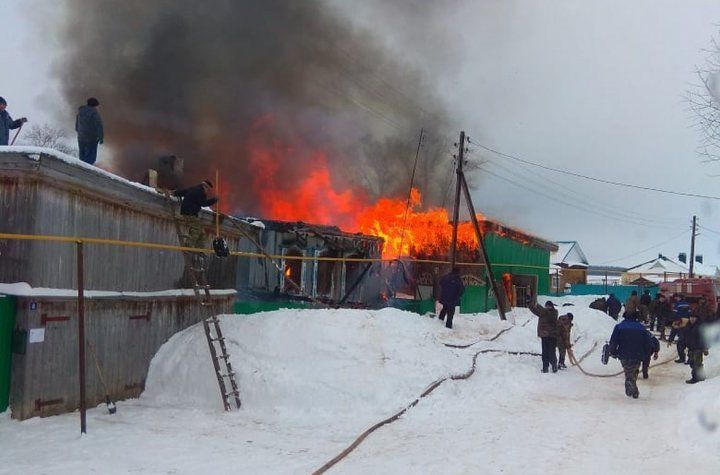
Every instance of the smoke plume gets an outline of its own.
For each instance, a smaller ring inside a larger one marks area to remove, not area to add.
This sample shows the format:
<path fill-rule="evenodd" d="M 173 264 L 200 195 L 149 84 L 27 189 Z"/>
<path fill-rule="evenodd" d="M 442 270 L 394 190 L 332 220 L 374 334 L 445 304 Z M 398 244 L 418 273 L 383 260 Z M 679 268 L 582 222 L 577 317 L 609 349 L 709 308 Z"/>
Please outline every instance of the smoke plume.
<path fill-rule="evenodd" d="M 381 196 L 401 196 L 407 193 L 420 126 L 428 132 L 417 179 L 427 204 L 442 202 L 447 187 L 450 147 L 439 139 L 447 129 L 447 112 L 435 94 L 432 80 L 389 53 L 373 32 L 359 29 L 330 5 L 319 0 L 152 0 L 66 0 L 68 15 L 60 36 L 66 55 L 58 66 L 67 106 L 80 106 L 90 95 L 100 99 L 108 146 L 113 150 L 113 169 L 131 178 L 139 178 L 161 155 L 174 154 L 184 158 L 187 184 L 212 176 L 216 168 L 220 169 L 234 212 L 267 216 L 273 213 L 267 196 L 279 196 L 325 166 L 331 178 L 304 184 L 308 187 L 327 184 L 339 193 L 351 191 L 346 200 L 373 200 Z"/>

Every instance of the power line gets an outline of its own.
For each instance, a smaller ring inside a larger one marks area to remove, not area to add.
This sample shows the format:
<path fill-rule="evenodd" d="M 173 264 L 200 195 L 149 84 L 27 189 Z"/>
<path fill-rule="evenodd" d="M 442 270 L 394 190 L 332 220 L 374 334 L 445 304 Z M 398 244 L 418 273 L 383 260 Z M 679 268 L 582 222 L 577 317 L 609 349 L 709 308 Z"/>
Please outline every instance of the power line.
<path fill-rule="evenodd" d="M 596 265 L 604 265 L 616 262 L 636 256 L 644 253 L 664 245 L 669 243 L 687 234 L 691 230 L 687 229 L 681 233 L 667 240 L 660 243 L 639 251 L 633 253 L 623 257 L 611 260 L 598 264 Z"/>
<path fill-rule="evenodd" d="M 561 199 L 562 196 L 571 202 L 581 206 L 588 212 L 615 219 L 619 216 L 625 218 L 624 221 L 630 220 L 636 224 L 653 227 L 670 227 L 673 223 L 669 221 L 661 221 L 644 217 L 640 214 L 630 214 L 623 210 L 619 210 L 599 202 L 593 203 L 588 203 L 580 199 L 583 194 L 569 188 L 564 185 L 544 177 L 542 178 L 560 188 L 557 189 L 553 188 L 542 182 L 536 180 L 534 176 L 521 175 L 495 161 L 491 160 L 494 165 L 515 176 L 527 183 L 531 183 L 555 196 L 556 200 L 568 204 L 566 200 Z M 522 167 L 520 170 L 525 171 Z"/>
<path fill-rule="evenodd" d="M 674 195 L 715 200 L 720 200 L 718 196 L 707 195 L 670 190 L 621 182 L 594 177 L 570 171 L 547 166 L 511 155 L 496 150 L 476 142 L 470 142 L 474 145 L 482 148 L 494 154 L 536 167 L 559 173 L 596 182 L 622 187 L 642 190 Z"/>
<path fill-rule="evenodd" d="M 624 219 L 619 217 L 606 214 L 590 208 L 580 206 L 571 202 L 568 202 L 557 197 L 539 190 L 527 187 L 513 180 L 483 168 L 485 172 L 511 184 L 519 188 L 535 193 L 562 204 L 579 210 L 585 212 L 597 215 L 608 219 L 641 226 L 661 228 L 672 229 L 671 227 L 658 224 L 657 225 L 642 223 L 632 219 Z"/>

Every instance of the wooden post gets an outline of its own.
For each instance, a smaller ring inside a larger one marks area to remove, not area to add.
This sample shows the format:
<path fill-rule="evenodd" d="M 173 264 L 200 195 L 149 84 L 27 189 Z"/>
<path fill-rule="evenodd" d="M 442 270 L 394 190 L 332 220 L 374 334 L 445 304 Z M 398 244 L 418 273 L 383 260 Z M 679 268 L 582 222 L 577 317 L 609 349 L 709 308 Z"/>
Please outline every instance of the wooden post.
<path fill-rule="evenodd" d="M 457 233 L 458 235 L 459 215 L 461 187 L 461 180 L 463 172 L 464 151 L 465 145 L 465 134 L 463 130 L 460 134 L 458 146 L 457 164 L 456 171 L 456 189 L 453 212 L 453 227 L 450 254 L 451 270 L 455 267 L 456 263 Z"/>
<path fill-rule="evenodd" d="M 475 230 L 476 238 L 478 242 L 478 246 L 483 256 L 487 279 L 489 280 L 492 290 L 497 302 L 498 310 L 501 320 L 506 320 L 505 310 L 503 306 L 503 301 L 499 292 L 487 251 L 484 243 L 484 239 L 480 229 L 473 203 L 470 195 L 468 186 L 465 180 L 464 173 L 460 169 L 458 179 L 462 186 L 471 220 Z"/>
<path fill-rule="evenodd" d="M 559 269 L 556 269 L 556 296 L 559 297 L 560 293 L 560 284 L 559 273 Z"/>
<path fill-rule="evenodd" d="M 608 292 L 608 273 L 606 269 L 605 274 L 605 294 L 609 293 Z"/>
<path fill-rule="evenodd" d="M 219 169 L 216 169 L 215 183 L 216 187 L 216 192 L 218 200 L 216 204 L 216 214 L 215 212 L 216 220 L 215 218 L 216 224 L 216 238 L 220 236 L 219 215 L 220 217 L 220 188 L 219 173 Z"/>
<path fill-rule="evenodd" d="M 82 241 L 77 241 L 77 274 L 78 296 L 78 333 L 79 377 L 79 402 L 81 429 L 82 434 L 86 434 L 86 383 L 85 379 L 86 375 L 85 366 L 85 332 L 84 309 L 84 271 L 83 264 L 84 258 Z"/>

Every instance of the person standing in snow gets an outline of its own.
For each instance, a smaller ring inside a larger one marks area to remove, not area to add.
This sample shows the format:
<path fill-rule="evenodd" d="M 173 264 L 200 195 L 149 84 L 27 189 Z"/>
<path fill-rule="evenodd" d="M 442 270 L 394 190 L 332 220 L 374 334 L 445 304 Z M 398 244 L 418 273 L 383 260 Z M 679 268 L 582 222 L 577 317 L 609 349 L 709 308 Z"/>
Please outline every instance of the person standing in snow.
<path fill-rule="evenodd" d="M 685 299 L 683 295 L 679 295 L 674 307 L 674 317 L 671 330 L 668 341 L 668 346 L 674 342 L 676 335 L 678 338 L 676 348 L 678 355 L 678 359 L 674 361 L 677 363 L 686 363 L 685 329 L 690 315 L 690 305 Z"/>
<path fill-rule="evenodd" d="M 639 398 L 639 391 L 637 385 L 637 378 L 642 361 L 652 352 L 652 342 L 650 334 L 638 320 L 640 312 L 636 310 L 634 313 L 626 313 L 624 321 L 616 325 L 613 330 L 609 344 L 611 355 L 620 359 L 625 375 L 625 392 L 628 397 Z"/>
<path fill-rule="evenodd" d="M 649 373 L 648 374 L 651 359 L 657 360 L 660 349 L 660 345 L 659 341 L 656 337 L 651 335 L 652 344 L 652 348 L 651 353 L 647 354 L 645 358 L 642 363 L 642 371 L 643 379 L 648 379 Z"/>
<path fill-rule="evenodd" d="M 666 296 L 659 294 L 660 298 L 656 306 L 657 320 L 657 328 L 660 333 L 660 340 L 663 341 L 666 339 L 666 327 L 672 323 L 673 317 L 673 313 L 671 305 Z"/>
<path fill-rule="evenodd" d="M 691 379 L 685 381 L 689 384 L 694 384 L 705 380 L 703 361 L 704 356 L 708 355 L 708 348 L 703 335 L 703 321 L 696 315 L 689 316 L 689 322 L 685 331 L 685 341 L 688 351 L 688 357 L 691 368 Z"/>
<path fill-rule="evenodd" d="M 692 312 L 692 314 L 696 315 L 700 322 L 703 323 L 708 322 L 712 320 L 713 314 L 707 301 L 706 297 L 702 296 L 699 301 L 696 307 Z"/>
<path fill-rule="evenodd" d="M 460 304 L 460 301 L 465 289 L 464 285 L 460 276 L 459 268 L 454 267 L 451 272 L 443 276 L 440 280 L 440 301 L 442 308 L 439 315 L 439 319 L 443 321 L 447 315 L 446 327 L 451 328 L 456 307 Z"/>
<path fill-rule="evenodd" d="M 14 121 L 6 110 L 7 104 L 6 100 L 2 97 L 0 97 L 0 146 L 6 146 L 9 144 L 10 130 L 16 129 L 22 126 L 28 120 L 24 117 Z"/>
<path fill-rule="evenodd" d="M 613 293 L 610 293 L 606 303 L 608 311 L 608 313 L 611 317 L 617 321 L 622 307 L 621 303 Z"/>
<path fill-rule="evenodd" d="M 536 304 L 531 308 L 531 312 L 538 317 L 537 331 L 537 335 L 541 340 L 542 364 L 542 372 L 547 374 L 550 365 L 554 374 L 557 372 L 557 358 L 556 354 L 557 340 L 557 327 L 558 313 L 552 301 L 547 301 L 544 307 Z"/>
<path fill-rule="evenodd" d="M 625 303 L 625 309 L 623 317 L 627 318 L 627 314 L 634 315 L 635 311 L 639 309 L 639 303 L 640 305 L 639 299 L 637 295 L 637 291 L 633 290 L 628 298 Z"/>
<path fill-rule="evenodd" d="M 649 308 L 652 302 L 652 298 L 650 294 L 650 291 L 646 289 L 643 293 L 639 300 L 639 307 L 641 314 L 641 318 L 643 323 L 647 323 L 649 316 Z"/>
<path fill-rule="evenodd" d="M 80 160 L 91 165 L 95 163 L 97 156 L 97 150 L 98 144 L 102 144 L 104 140 L 104 132 L 102 120 L 98 111 L 99 102 L 96 98 L 92 97 L 87 100 L 86 105 L 79 107 L 76 119 L 75 129 L 78 137 L 79 155 Z"/>
<path fill-rule="evenodd" d="M 574 317 L 572 313 L 568 313 L 558 318 L 557 331 L 557 345 L 559 357 L 558 360 L 558 369 L 566 369 L 565 358 L 567 350 L 572 349 L 571 336 L 571 331 L 573 324 L 572 322 Z"/>
<path fill-rule="evenodd" d="M 649 329 L 652 333 L 657 327 L 658 332 L 660 329 L 660 324 L 658 316 L 659 305 L 661 297 L 661 293 L 657 293 L 655 297 L 651 302 L 648 308 L 649 320 Z"/>
<path fill-rule="evenodd" d="M 181 204 L 180 213 L 184 220 L 188 230 L 188 241 L 186 244 L 191 247 L 202 248 L 204 247 L 205 234 L 203 226 L 199 218 L 199 213 L 202 207 L 214 205 L 218 200 L 217 197 L 208 197 L 208 193 L 213 187 L 212 181 L 206 180 L 199 184 L 188 188 L 174 191 L 173 195 L 182 199 Z"/>

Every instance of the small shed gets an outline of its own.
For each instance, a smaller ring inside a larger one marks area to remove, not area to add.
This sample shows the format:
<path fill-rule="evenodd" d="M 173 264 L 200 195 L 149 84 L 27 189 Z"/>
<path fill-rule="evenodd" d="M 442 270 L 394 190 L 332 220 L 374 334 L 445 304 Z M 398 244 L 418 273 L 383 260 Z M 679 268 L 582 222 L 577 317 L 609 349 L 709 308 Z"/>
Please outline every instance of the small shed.
<path fill-rule="evenodd" d="M 574 284 L 586 284 L 589 264 L 586 256 L 577 241 L 556 241 L 558 250 L 551 254 L 550 260 L 553 267 L 551 270 L 553 274 L 551 289 L 556 292 L 562 291 L 568 286 Z"/>

